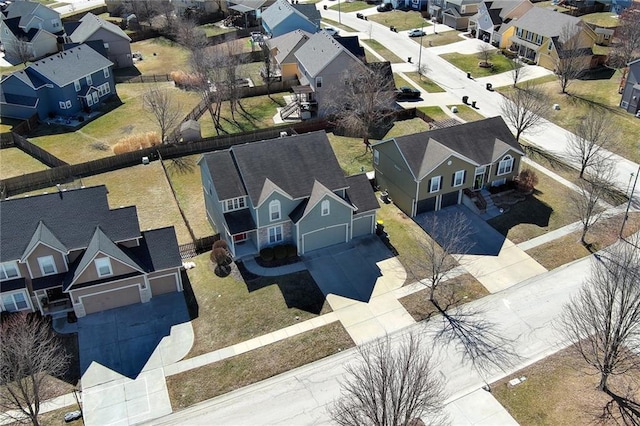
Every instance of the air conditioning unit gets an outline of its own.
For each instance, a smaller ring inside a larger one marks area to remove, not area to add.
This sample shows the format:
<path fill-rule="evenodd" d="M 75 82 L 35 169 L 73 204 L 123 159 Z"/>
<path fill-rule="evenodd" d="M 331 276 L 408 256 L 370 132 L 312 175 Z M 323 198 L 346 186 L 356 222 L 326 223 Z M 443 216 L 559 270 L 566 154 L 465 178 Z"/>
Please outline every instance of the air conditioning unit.
<path fill-rule="evenodd" d="M 148 156 L 144 156 L 143 158 L 142 156 L 142 164 L 144 165 L 148 165 L 150 161 Z"/>
<path fill-rule="evenodd" d="M 280 138 L 287 137 L 288 135 L 287 131 L 281 131 L 280 134 Z"/>

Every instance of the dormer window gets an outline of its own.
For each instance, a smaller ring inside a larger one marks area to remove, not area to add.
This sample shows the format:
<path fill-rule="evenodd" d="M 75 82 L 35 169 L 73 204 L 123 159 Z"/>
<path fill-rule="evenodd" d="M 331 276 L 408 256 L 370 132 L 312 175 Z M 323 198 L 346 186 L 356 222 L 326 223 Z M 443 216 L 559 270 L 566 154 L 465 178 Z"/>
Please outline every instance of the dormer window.
<path fill-rule="evenodd" d="M 280 201 L 276 200 L 274 200 L 269 203 L 269 212 L 270 220 L 273 221 L 280 220 L 281 216 L 281 206 Z"/>
<path fill-rule="evenodd" d="M 0 280 L 7 280 L 17 278 L 20 276 L 18 268 L 16 262 L 8 262 L 0 264 Z"/>
<path fill-rule="evenodd" d="M 113 275 L 113 271 L 111 265 L 110 259 L 107 257 L 103 257 L 105 258 L 99 258 L 94 261 L 96 268 L 98 276 L 99 277 L 104 277 Z"/>
<path fill-rule="evenodd" d="M 55 274 L 57 273 L 57 270 L 54 258 L 51 254 L 47 256 L 39 257 L 37 258 L 41 273 L 43 276 Z"/>
<path fill-rule="evenodd" d="M 323 200 L 321 204 L 321 215 L 324 216 L 328 216 L 330 213 L 330 201 L 328 200 Z"/>

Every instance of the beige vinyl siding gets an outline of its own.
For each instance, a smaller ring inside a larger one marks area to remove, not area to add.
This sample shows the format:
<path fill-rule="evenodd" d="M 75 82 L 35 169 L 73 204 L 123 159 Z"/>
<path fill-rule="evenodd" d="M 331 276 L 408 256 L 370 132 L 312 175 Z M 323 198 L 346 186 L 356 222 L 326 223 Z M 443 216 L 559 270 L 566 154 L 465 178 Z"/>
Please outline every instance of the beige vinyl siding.
<path fill-rule="evenodd" d="M 99 277 L 97 271 L 94 259 L 80 275 L 76 280 L 74 284 L 79 284 L 87 282 L 95 281 L 107 277 Z M 130 266 L 124 264 L 116 259 L 110 258 L 111 268 L 113 273 L 110 277 L 116 277 L 132 273 L 138 271 Z M 100 255 L 95 258 L 103 258 L 107 256 Z"/>
<path fill-rule="evenodd" d="M 67 271 L 67 266 L 63 254 L 43 244 L 39 244 L 29 256 L 27 259 L 27 263 L 32 275 L 32 278 L 39 278 L 43 276 L 41 272 L 38 261 L 38 257 L 53 256 L 56 267 L 57 273 L 62 273 Z"/>

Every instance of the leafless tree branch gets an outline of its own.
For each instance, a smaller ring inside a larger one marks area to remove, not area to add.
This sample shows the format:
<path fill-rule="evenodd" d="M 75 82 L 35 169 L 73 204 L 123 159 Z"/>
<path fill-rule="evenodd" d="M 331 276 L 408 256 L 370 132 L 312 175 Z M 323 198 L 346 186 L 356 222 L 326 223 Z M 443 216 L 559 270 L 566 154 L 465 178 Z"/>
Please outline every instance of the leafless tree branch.
<path fill-rule="evenodd" d="M 586 116 L 579 120 L 575 127 L 574 132 L 569 134 L 567 150 L 570 159 L 580 164 L 579 178 L 583 178 L 585 172 L 588 167 L 597 166 L 595 162 L 606 161 L 610 159 L 617 140 L 618 135 L 607 115 L 593 108 L 591 108 Z"/>
<path fill-rule="evenodd" d="M 519 141 L 520 137 L 526 132 L 531 132 L 542 123 L 543 117 L 548 107 L 543 94 L 540 90 L 530 85 L 526 84 L 521 88 L 517 88 L 507 93 L 502 101 L 501 110 L 503 118 L 516 129 L 516 140 Z"/>
<path fill-rule="evenodd" d="M 174 98 L 168 89 L 164 89 L 154 86 L 147 90 L 143 95 L 143 104 L 146 109 L 154 118 L 160 129 L 162 143 L 169 142 L 166 140 L 168 132 L 180 122 L 181 116 L 181 109 L 179 104 Z"/>

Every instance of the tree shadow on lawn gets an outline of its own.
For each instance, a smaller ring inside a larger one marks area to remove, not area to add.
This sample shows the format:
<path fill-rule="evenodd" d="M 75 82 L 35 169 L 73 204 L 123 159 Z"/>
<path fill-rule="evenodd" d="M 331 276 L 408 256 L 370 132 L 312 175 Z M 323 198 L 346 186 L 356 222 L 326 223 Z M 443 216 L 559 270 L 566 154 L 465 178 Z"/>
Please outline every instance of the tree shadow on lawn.
<path fill-rule="evenodd" d="M 617 425 L 620 419 L 622 423 L 628 425 L 640 425 L 640 404 L 626 396 L 619 395 L 608 389 L 604 392 L 612 398 L 610 399 L 602 409 L 602 413 L 598 416 L 598 420 L 604 423 L 615 422 Z M 631 390 L 630 388 L 628 394 L 632 394 Z"/>
<path fill-rule="evenodd" d="M 308 271 L 304 271 L 277 277 L 260 277 L 248 271 L 242 263 L 237 263 L 238 269 L 250 293 L 271 285 L 277 285 L 281 292 L 288 308 L 296 308 L 317 315 L 321 314 L 323 308 L 326 301 L 323 294 Z"/>
<path fill-rule="evenodd" d="M 550 217 L 554 209 L 538 199 L 535 195 L 541 192 L 535 189 L 534 194 L 528 196 L 525 201 L 515 204 L 506 212 L 486 222 L 506 237 L 510 229 L 521 224 L 530 224 L 535 225 L 541 228 L 545 228 L 549 226 Z"/>

